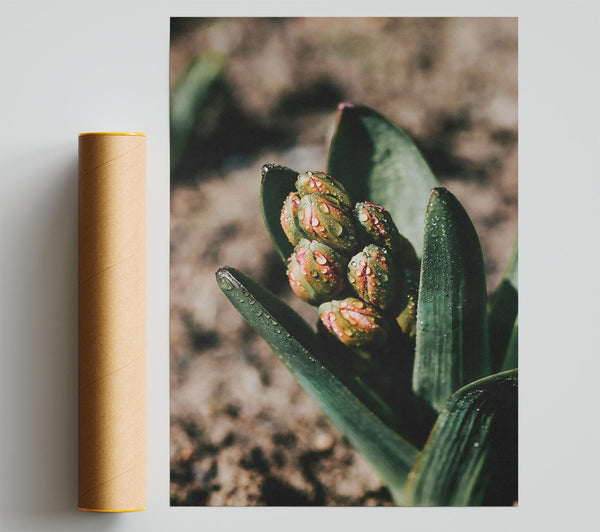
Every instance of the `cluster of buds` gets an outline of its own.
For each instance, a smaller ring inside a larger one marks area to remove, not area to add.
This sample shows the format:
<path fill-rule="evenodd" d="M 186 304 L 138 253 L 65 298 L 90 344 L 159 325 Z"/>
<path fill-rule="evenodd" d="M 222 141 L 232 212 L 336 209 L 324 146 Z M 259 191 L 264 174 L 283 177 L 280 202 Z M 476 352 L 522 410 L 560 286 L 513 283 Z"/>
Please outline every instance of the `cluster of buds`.
<path fill-rule="evenodd" d="M 299 174 L 296 183 L 296 191 L 290 193 L 284 202 L 281 214 L 281 225 L 288 239 L 296 247 L 288 260 L 287 273 L 291 288 L 298 297 L 311 304 L 319 306 L 320 319 L 325 328 L 346 345 L 357 347 L 369 346 L 376 347 L 384 345 L 388 339 L 390 315 L 405 308 L 414 296 L 411 285 L 404 280 L 407 271 L 417 271 L 418 259 L 412 246 L 398 231 L 388 212 L 382 207 L 367 201 L 355 204 L 343 186 L 327 173 L 311 171 Z"/>

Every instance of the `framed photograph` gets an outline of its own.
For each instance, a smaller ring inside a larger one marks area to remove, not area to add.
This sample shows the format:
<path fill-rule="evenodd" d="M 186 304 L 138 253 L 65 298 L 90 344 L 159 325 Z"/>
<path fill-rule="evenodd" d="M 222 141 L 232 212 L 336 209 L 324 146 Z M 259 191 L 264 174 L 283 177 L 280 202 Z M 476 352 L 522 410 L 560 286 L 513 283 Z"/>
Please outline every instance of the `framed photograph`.
<path fill-rule="evenodd" d="M 171 506 L 511 506 L 517 504 L 518 312 L 517 279 L 518 129 L 517 18 L 256 18 L 172 18 L 170 67 L 171 179 L 171 304 L 170 322 Z"/>

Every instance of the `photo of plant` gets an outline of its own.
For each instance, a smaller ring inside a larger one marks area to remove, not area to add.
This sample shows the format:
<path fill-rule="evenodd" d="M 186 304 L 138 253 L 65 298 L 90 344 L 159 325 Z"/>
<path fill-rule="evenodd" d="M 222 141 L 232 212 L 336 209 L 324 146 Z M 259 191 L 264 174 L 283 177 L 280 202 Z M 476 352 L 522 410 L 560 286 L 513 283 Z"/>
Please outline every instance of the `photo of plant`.
<path fill-rule="evenodd" d="M 171 504 L 189 506 L 392 506 L 514 506 L 518 502 L 517 20 L 513 18 L 203 18 L 171 19 L 171 366 Z"/>

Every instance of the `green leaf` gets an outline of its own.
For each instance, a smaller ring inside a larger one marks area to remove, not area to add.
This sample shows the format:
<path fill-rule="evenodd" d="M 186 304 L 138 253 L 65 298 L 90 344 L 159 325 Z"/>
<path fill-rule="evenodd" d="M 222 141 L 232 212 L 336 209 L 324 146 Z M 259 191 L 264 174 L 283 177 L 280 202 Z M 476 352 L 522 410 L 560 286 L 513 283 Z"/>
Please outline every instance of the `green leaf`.
<path fill-rule="evenodd" d="M 415 362 L 413 374 L 413 391 L 439 411 L 449 396 L 459 388 L 490 373 L 490 363 L 487 332 L 486 295 L 486 284 L 482 252 L 475 229 L 463 207 L 451 193 L 442 187 L 433 189 L 425 217 L 424 244 L 418 302 Z"/>
<path fill-rule="evenodd" d="M 413 395 L 411 386 L 412 364 L 408 368 L 407 346 L 393 344 L 395 357 L 382 357 L 380 353 L 368 353 L 373 359 L 379 361 L 385 358 L 387 366 L 386 371 L 380 371 L 378 366 L 374 371 L 359 372 L 348 362 L 357 356 L 338 341 L 329 342 L 330 335 L 326 333 L 320 342 L 330 344 L 322 352 L 321 360 L 337 378 L 390 427 L 401 434 L 414 445 L 421 446 L 426 438 L 435 419 L 435 414 L 428 405 Z M 283 203 L 290 191 L 294 190 L 298 172 L 288 168 L 271 164 L 265 164 L 262 170 L 261 194 L 260 192 L 262 214 L 267 228 L 280 257 L 286 263 L 293 250 L 280 224 L 280 214 Z M 415 348 L 410 346 L 410 363 Z"/>
<path fill-rule="evenodd" d="M 285 264 L 293 251 L 294 247 L 288 240 L 280 224 L 280 216 L 284 201 L 290 192 L 295 190 L 295 182 L 299 173 L 288 168 L 272 164 L 265 164 L 262 169 L 262 177 L 260 195 L 261 208 L 265 224 L 277 251 Z"/>
<path fill-rule="evenodd" d="M 518 318 L 517 316 L 508 344 L 504 360 L 501 369 L 503 371 L 511 369 L 518 368 Z"/>
<path fill-rule="evenodd" d="M 251 326 L 269 345 L 299 383 L 356 449 L 378 473 L 397 503 L 401 503 L 408 474 L 414 465 L 419 451 L 386 425 L 365 406 L 338 378 L 334 376 L 320 360 L 322 345 L 319 338 L 305 321 L 286 304 L 266 289 L 242 273 L 232 268 L 221 268 L 216 274 L 218 284 L 223 292 Z"/>
<path fill-rule="evenodd" d="M 518 311 L 518 240 L 514 245 L 512 254 L 502 280 L 499 286 L 493 295 L 489 311 L 489 326 L 490 348 L 493 372 L 501 369 L 508 354 L 507 351 L 512 335 L 517 333 L 515 327 Z M 513 367 L 517 367 L 518 363 L 517 355 L 515 351 L 510 355 L 515 357 Z M 515 337 L 514 341 L 516 346 L 517 339 Z"/>
<path fill-rule="evenodd" d="M 381 115 L 366 107 L 344 103 L 339 105 L 337 126 L 330 148 L 328 163 L 328 173 L 344 184 L 355 201 L 369 201 L 382 206 L 389 211 L 400 232 L 411 242 L 420 257 L 422 250 L 423 226 L 423 212 L 426 206 L 430 190 L 439 184 L 416 146 L 407 134 Z"/>
<path fill-rule="evenodd" d="M 203 107 L 207 103 L 210 91 L 221 74 L 223 69 L 222 61 L 212 55 L 204 55 L 195 61 L 173 90 L 170 105 L 170 128 L 171 172 L 175 169 L 187 145 L 195 126 L 199 114 Z"/>
<path fill-rule="evenodd" d="M 406 495 L 406 504 L 413 506 L 464 506 L 487 505 L 502 506 L 513 505 L 518 499 L 518 370 L 512 370 L 481 379 L 457 391 L 449 400 L 439 417 L 411 475 Z"/>

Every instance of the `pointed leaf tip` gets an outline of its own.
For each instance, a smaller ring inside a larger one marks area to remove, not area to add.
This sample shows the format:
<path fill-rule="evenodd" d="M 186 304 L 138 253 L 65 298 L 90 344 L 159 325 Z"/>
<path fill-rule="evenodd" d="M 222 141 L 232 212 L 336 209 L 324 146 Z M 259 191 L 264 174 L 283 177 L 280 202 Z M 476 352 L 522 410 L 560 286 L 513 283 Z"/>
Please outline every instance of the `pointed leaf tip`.
<path fill-rule="evenodd" d="M 281 169 L 285 168 L 281 166 L 274 163 L 266 163 L 262 166 L 261 171 L 261 182 L 264 181 L 270 171 L 277 169 Z"/>
<path fill-rule="evenodd" d="M 229 266 L 225 266 L 220 268 L 215 272 L 215 276 L 217 280 L 224 278 L 229 276 Z"/>
<path fill-rule="evenodd" d="M 483 257 L 477 233 L 467 213 L 453 194 L 443 187 L 433 187 L 425 216 L 424 247 L 421 271 L 417 317 L 417 331 L 413 377 L 413 388 L 416 394 L 426 400 L 438 411 L 452 393 L 460 387 L 490 373 L 490 365 L 486 310 L 487 298 Z"/>
<path fill-rule="evenodd" d="M 264 164 L 261 170 L 261 176 L 262 180 L 264 180 L 267 173 L 272 165 L 273 164 L 267 163 L 265 164 Z"/>
<path fill-rule="evenodd" d="M 338 104 L 337 109 L 335 129 L 336 130 L 338 129 L 343 116 L 345 111 L 356 108 L 355 107 L 355 105 L 349 102 L 342 102 Z"/>
<path fill-rule="evenodd" d="M 412 243 L 418 255 L 421 255 L 423 232 L 423 214 L 431 189 L 439 184 L 415 144 L 406 133 L 377 112 L 367 107 L 344 102 L 338 105 L 338 119 L 328 158 L 328 173 L 341 182 L 353 198 L 357 201 L 369 201 L 382 206 L 390 213 L 400 233 Z"/>
<path fill-rule="evenodd" d="M 355 105 L 349 102 L 342 102 L 337 105 L 338 116 L 338 120 L 340 115 L 344 110 L 348 109 L 352 109 L 356 107 Z"/>
<path fill-rule="evenodd" d="M 437 421 L 413 471 L 406 495 L 407 505 L 422 506 L 512 506 L 518 498 L 518 371 L 514 370 L 493 375 L 470 384 L 456 392 L 446 403 Z"/>
<path fill-rule="evenodd" d="M 261 169 L 262 177 L 261 181 L 260 198 L 261 208 L 265 224 L 275 246 L 283 262 L 286 263 L 293 250 L 293 246 L 289 241 L 281 225 L 280 218 L 282 208 L 285 200 L 291 191 L 295 190 L 295 184 L 298 176 L 298 172 L 286 167 L 270 163 L 266 163 Z"/>
<path fill-rule="evenodd" d="M 299 383 L 356 449 L 379 474 L 397 502 L 402 503 L 408 473 L 414 468 L 418 454 L 418 449 L 387 425 L 351 390 L 321 362 L 325 347 L 321 340 L 308 324 L 290 307 L 265 288 L 234 268 L 220 268 L 216 273 L 218 283 L 225 295 L 250 325 L 269 345 Z"/>

